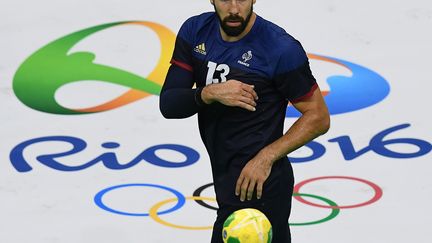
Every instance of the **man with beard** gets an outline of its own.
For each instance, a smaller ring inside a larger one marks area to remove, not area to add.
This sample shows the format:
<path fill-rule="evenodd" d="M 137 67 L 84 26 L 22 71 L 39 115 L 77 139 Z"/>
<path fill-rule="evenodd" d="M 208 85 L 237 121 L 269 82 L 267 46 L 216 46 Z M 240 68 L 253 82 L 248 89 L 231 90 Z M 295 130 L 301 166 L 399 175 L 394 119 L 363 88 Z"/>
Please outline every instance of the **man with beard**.
<path fill-rule="evenodd" d="M 160 97 L 160 109 L 165 118 L 185 118 L 198 113 L 198 119 L 200 134 L 210 158 L 216 196 L 219 208 L 213 230 L 212 243 L 222 242 L 222 230 L 225 219 L 233 212 L 242 208 L 255 208 L 263 212 L 269 219 L 273 228 L 273 242 L 280 243 L 291 242 L 288 223 L 294 179 L 291 165 L 286 155 L 327 131 L 329 127 L 329 114 L 323 98 L 309 67 L 308 59 L 300 43 L 281 28 L 257 15 L 252 10 L 256 0 L 210 0 L 216 12 L 206 13 L 192 17 L 183 24 L 178 34 L 170 67 Z M 302 114 L 284 135 L 283 133 L 285 114 L 289 101 Z"/>

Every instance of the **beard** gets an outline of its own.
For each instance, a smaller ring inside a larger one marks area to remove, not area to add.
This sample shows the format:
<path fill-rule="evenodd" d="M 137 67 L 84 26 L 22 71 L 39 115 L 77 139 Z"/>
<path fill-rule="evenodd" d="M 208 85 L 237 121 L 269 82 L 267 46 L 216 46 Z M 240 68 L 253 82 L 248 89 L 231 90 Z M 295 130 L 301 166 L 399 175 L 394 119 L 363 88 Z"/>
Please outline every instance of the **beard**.
<path fill-rule="evenodd" d="M 215 6 L 214 7 L 220 22 L 221 27 L 226 34 L 231 37 L 235 37 L 241 35 L 239 34 L 243 33 L 247 26 L 251 18 L 253 11 L 253 6 L 252 4 L 250 11 L 247 16 L 246 19 L 238 15 L 230 15 L 222 19 L 219 14 Z M 240 22 L 240 26 L 229 26 L 227 23 L 230 22 Z"/>

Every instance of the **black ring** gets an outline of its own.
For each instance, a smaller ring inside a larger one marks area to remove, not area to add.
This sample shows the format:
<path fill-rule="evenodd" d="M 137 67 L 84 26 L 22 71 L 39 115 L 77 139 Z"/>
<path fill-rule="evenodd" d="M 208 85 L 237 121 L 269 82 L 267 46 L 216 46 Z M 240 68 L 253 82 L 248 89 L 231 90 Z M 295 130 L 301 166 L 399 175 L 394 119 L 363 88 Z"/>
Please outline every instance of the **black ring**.
<path fill-rule="evenodd" d="M 214 183 L 211 183 L 204 185 L 195 190 L 193 194 L 194 197 L 200 197 L 202 192 L 206 189 L 214 185 Z M 206 203 L 202 200 L 194 200 L 195 202 L 204 207 L 213 210 L 218 210 L 218 208 L 210 205 Z"/>

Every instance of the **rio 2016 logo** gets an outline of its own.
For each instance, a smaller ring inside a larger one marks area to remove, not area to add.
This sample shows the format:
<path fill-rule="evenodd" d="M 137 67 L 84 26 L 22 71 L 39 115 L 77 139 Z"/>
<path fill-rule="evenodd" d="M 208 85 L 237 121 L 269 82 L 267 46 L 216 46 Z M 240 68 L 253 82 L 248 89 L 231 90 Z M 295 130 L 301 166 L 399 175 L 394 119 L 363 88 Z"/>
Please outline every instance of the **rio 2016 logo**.
<path fill-rule="evenodd" d="M 13 88 L 16 95 L 21 102 L 32 109 L 53 114 L 64 114 L 68 115 L 93 113 L 111 110 L 152 95 L 159 95 L 164 79 L 168 69 L 175 42 L 175 34 L 167 28 L 157 23 L 142 21 L 125 21 L 100 25 L 75 32 L 52 42 L 43 47 L 28 57 L 18 69 L 13 79 Z M 78 43 L 88 37 L 100 31 L 110 28 L 125 25 L 138 25 L 148 27 L 157 34 L 161 45 L 161 49 L 158 63 L 151 73 L 145 78 L 127 71 L 94 62 L 96 55 L 90 52 L 68 52 Z M 390 93 L 390 88 L 386 80 L 372 70 L 350 62 L 335 58 L 312 54 L 308 54 L 309 58 L 341 66 L 348 69 L 352 74 L 351 76 L 331 76 L 327 78 L 330 90 L 324 93 L 326 102 L 332 115 L 346 113 L 369 107 L 383 100 Z M 127 92 L 105 103 L 92 107 L 77 109 L 70 109 L 63 106 L 56 101 L 55 96 L 56 91 L 64 85 L 85 80 L 103 81 L 120 85 L 130 88 Z M 286 117 L 297 117 L 301 114 L 292 107 L 288 107 Z"/>
<path fill-rule="evenodd" d="M 159 95 L 164 79 L 170 64 L 169 64 L 175 41 L 175 36 L 172 31 L 161 25 L 151 22 L 129 22 L 120 22 L 101 25 L 76 32 L 61 38 L 45 46 L 37 51 L 24 61 L 17 71 L 14 78 L 13 87 L 15 93 L 22 103 L 33 109 L 54 114 L 83 114 L 99 112 L 111 110 L 122 106 L 143 98 L 149 95 Z M 95 55 L 89 52 L 78 52 L 67 54 L 76 44 L 91 35 L 103 30 L 113 27 L 123 25 L 139 25 L 147 27 L 154 31 L 157 35 L 161 43 L 161 52 L 158 63 L 154 69 L 147 78 L 113 67 L 100 64 L 94 63 Z M 83 109 L 69 109 L 64 107 L 55 100 L 55 92 L 62 86 L 67 84 L 86 80 L 92 80 L 108 82 L 132 88 L 130 90 L 110 101 L 100 105 Z"/>

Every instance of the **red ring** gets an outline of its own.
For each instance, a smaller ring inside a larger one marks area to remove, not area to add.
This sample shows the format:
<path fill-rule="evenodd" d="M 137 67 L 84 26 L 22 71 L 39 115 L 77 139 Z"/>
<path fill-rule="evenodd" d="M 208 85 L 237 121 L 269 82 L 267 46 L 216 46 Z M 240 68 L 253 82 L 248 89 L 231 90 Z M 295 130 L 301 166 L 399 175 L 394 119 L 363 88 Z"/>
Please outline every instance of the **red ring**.
<path fill-rule="evenodd" d="M 340 176 L 324 176 L 326 177 L 321 177 L 313 178 L 303 181 L 294 186 L 294 190 L 293 193 L 299 193 L 301 187 L 310 182 L 318 180 L 329 179 L 344 179 L 353 180 L 365 183 L 366 184 L 373 188 L 375 192 L 375 194 L 373 198 L 363 203 L 353 205 L 339 206 L 331 206 L 318 204 L 310 202 L 304 199 L 300 196 L 294 196 L 295 199 L 299 201 L 308 205 L 309 205 L 322 208 L 330 208 L 335 209 L 333 208 L 343 209 L 360 207 L 368 205 L 373 203 L 377 201 L 382 197 L 383 193 L 382 189 L 377 185 L 369 181 L 362 179 L 352 177 Z"/>

